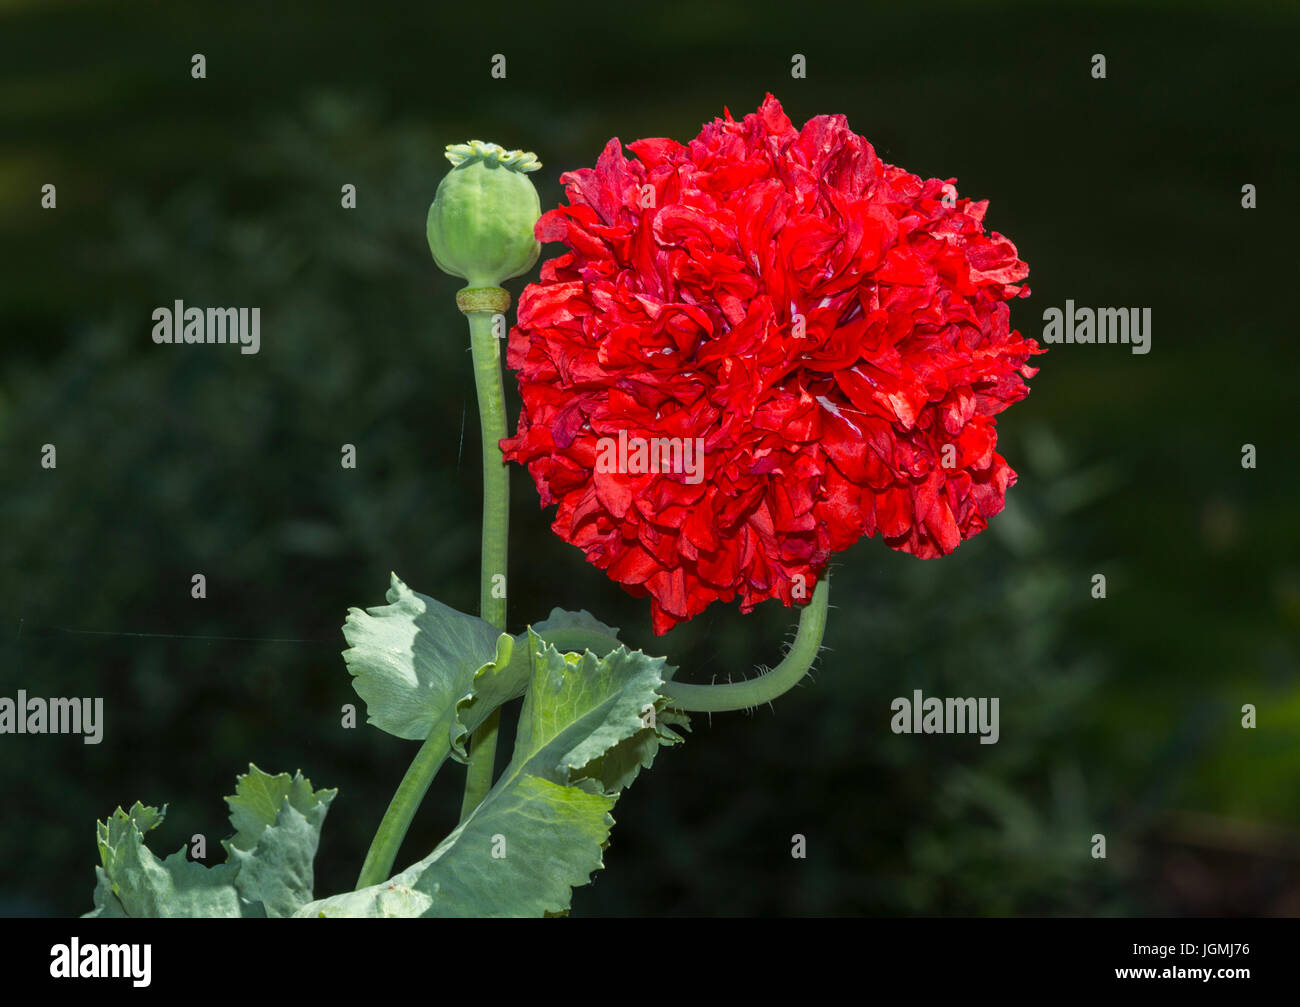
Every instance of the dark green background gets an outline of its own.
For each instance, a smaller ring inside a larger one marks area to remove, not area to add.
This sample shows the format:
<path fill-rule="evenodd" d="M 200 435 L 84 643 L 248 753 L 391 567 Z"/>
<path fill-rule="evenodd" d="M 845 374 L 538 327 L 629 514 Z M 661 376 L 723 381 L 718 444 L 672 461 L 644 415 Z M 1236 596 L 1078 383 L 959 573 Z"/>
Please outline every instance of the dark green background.
<path fill-rule="evenodd" d="M 660 3 L 509 15 L 490 3 L 408 9 L 349 3 L 20 3 L 0 3 L 0 211 L 4 240 L 0 343 L 0 695 L 105 696 L 107 737 L 97 748 L 68 737 L 0 737 L 0 913 L 75 914 L 91 908 L 95 819 L 137 799 L 170 807 L 154 849 L 227 834 L 222 797 L 249 761 L 339 787 L 318 857 L 318 895 L 350 885 L 376 821 L 416 747 L 368 728 L 340 729 L 339 707 L 355 699 L 339 655 L 347 606 L 381 604 L 389 573 L 465 611 L 476 605 L 480 465 L 466 329 L 424 243 L 424 217 L 452 143 L 476 137 L 538 152 L 543 207 L 558 203 L 560 171 L 591 164 L 609 136 L 690 138 L 726 105 L 738 117 L 775 92 L 794 121 L 838 111 L 890 161 L 991 201 L 987 224 L 1011 237 L 1031 267 L 1032 298 L 1014 303 L 1012 324 L 1037 337 L 1047 306 L 1146 306 L 1154 313 L 1150 355 L 1115 346 L 1063 346 L 1041 357 L 1031 396 L 1000 419 L 1000 449 L 1021 475 L 1002 517 L 948 558 L 924 563 L 867 540 L 837 558 L 826 652 L 813 682 L 752 715 L 698 717 L 687 745 L 671 751 L 621 799 L 606 869 L 574 896 L 574 914 L 1300 914 L 1300 714 L 1296 456 L 1295 7 L 1281 4 L 863 6 Z M 703 681 L 776 662 L 793 615 L 771 604 L 746 617 L 718 605 L 663 640 L 650 635 L 648 611 L 552 536 L 530 480 L 515 470 L 511 628 L 560 606 L 587 608 Z M 152 344 L 150 311 L 174 301 L 262 307 L 262 353 Z M 918 687 L 928 695 L 1001 697 L 1001 742 L 890 734 L 889 701 Z M 462 774 L 453 766 L 438 780 L 399 860 L 421 857 L 453 823 Z M 339 468 L 342 443 L 358 445 L 358 470 Z M 1240 728 L 1241 704 L 1258 705 L 1258 729 Z M 340 209 L 340 185 L 357 185 L 358 209 Z M 38 208 L 45 182 L 58 185 L 58 209 Z M 791 54 L 807 56 L 808 79 L 790 79 Z M 45 442 L 58 446 L 57 471 L 38 465 Z M 1258 186 L 1259 209 L 1240 207 L 1242 184 Z M 194 52 L 207 55 L 208 79 L 190 79 Z M 807 836 L 808 859 L 790 859 L 792 834 Z M 194 572 L 208 577 L 207 600 L 189 597 Z M 1092 574 L 1108 576 L 1108 598 L 1089 597 Z M 1258 469 L 1241 469 L 1242 444 L 1257 445 Z M 1107 56 L 1108 79 L 1090 77 L 1091 54 Z M 1108 859 L 1089 856 L 1092 834 L 1106 834 Z M 506 80 L 488 76 L 496 52 L 508 56 Z"/>

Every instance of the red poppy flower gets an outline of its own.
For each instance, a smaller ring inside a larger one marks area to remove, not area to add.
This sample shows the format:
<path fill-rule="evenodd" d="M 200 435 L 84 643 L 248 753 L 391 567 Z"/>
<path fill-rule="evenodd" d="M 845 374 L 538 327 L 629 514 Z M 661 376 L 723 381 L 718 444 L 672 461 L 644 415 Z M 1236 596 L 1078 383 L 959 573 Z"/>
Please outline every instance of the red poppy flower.
<path fill-rule="evenodd" d="M 832 553 L 878 533 L 889 546 L 926 559 L 944 554 L 985 528 L 1017 476 L 996 451 L 995 414 L 1027 394 L 1028 359 L 1041 348 L 1010 329 L 1008 300 L 1028 294 L 1027 269 L 1011 241 L 982 227 L 987 202 L 957 199 L 950 180 L 924 179 L 883 162 L 841 115 L 818 115 L 797 131 L 770 94 L 755 115 L 714 120 L 687 146 L 665 138 L 630 143 L 631 159 L 613 138 L 594 166 L 562 175 L 569 203 L 541 216 L 534 232 L 541 242 L 562 241 L 570 251 L 543 264 L 540 281 L 524 289 L 507 351 L 524 402 L 516 436 L 501 442 L 506 458 L 527 465 L 545 505 L 558 504 L 553 530 L 636 596 L 651 595 L 654 630 L 659 634 L 718 600 L 740 599 L 743 612 L 765 599 L 805 600 Z"/>

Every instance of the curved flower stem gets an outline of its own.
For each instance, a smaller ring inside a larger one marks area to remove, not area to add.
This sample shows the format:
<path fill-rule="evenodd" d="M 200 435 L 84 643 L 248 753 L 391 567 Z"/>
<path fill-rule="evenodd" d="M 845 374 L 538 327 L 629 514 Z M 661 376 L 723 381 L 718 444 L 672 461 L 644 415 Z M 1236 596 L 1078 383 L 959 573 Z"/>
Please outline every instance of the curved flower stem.
<path fill-rule="evenodd" d="M 500 630 L 505 630 L 509 503 L 509 474 L 498 443 L 507 434 L 499 341 L 493 333 L 493 316 L 504 313 L 509 305 L 509 294 L 499 287 L 467 288 L 457 295 L 457 304 L 468 317 L 481 429 L 484 481 L 480 587 L 480 617 Z M 479 805 L 492 786 L 500 713 L 497 709 L 472 733 L 461 817 L 462 821 Z"/>
<path fill-rule="evenodd" d="M 369 849 L 356 884 L 357 889 L 380 883 L 389 877 L 398 850 L 434 776 L 449 753 L 450 737 L 447 725 L 444 721 L 436 724 L 429 737 L 423 744 L 399 785 L 382 820 Z"/>
<path fill-rule="evenodd" d="M 746 681 L 714 685 L 701 685 L 672 682 L 666 683 L 662 691 L 670 707 L 690 712 L 725 712 L 750 708 L 769 702 L 793 688 L 808 672 L 821 647 L 828 612 L 829 576 L 828 571 L 815 586 L 812 599 L 801 611 L 796 639 L 785 657 L 775 668 L 760 676 Z"/>

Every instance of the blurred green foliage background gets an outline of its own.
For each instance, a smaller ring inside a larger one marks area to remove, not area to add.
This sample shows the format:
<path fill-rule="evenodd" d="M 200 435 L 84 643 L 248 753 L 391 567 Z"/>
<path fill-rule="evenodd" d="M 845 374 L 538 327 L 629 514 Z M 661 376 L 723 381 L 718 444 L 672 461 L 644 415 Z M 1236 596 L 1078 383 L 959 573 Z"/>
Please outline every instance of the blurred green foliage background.
<path fill-rule="evenodd" d="M 889 160 L 923 175 L 954 176 L 1031 265 L 1032 298 L 1014 305 L 1013 324 L 1039 336 L 1046 306 L 1151 306 L 1153 350 L 1067 345 L 1041 357 L 1031 396 L 1000 419 L 1000 449 L 1021 475 L 1002 517 L 947 559 L 922 562 L 866 540 L 836 559 L 828 647 L 814 681 L 754 715 L 698 716 L 686 746 L 665 753 L 620 802 L 606 869 L 573 902 L 580 914 L 1300 914 L 1300 558 L 1297 554 L 1295 256 L 1291 204 L 1295 163 L 1297 8 L 1274 4 L 845 6 L 672 3 L 502 15 L 475 5 L 28 3 L 0 4 L 0 695 L 106 696 L 106 740 L 0 736 L 0 914 L 74 914 L 90 909 L 95 820 L 137 799 L 170 807 L 154 849 L 227 835 L 222 797 L 249 762 L 339 788 L 317 863 L 318 895 L 350 886 L 372 831 L 416 747 L 368 728 L 341 729 L 339 707 L 356 700 L 339 654 L 346 607 L 381 604 L 390 573 L 464 611 L 476 605 L 480 469 L 466 327 L 424 244 L 424 217 L 452 143 L 476 137 L 539 152 L 542 206 L 560 201 L 559 172 L 591 164 L 609 136 L 689 138 L 725 106 L 740 117 L 772 90 L 795 122 L 838 111 Z M 650 635 L 648 611 L 552 536 L 529 479 L 514 472 L 512 629 L 558 606 L 587 608 L 701 682 L 775 663 L 794 616 L 772 604 L 747 617 L 717 606 L 662 640 Z M 171 302 L 262 307 L 262 352 L 152 344 L 150 311 Z M 890 700 L 919 688 L 927 695 L 1001 697 L 1001 742 L 889 733 Z M 415 860 L 454 824 L 462 772 L 450 766 L 436 783 L 399 860 Z M 358 446 L 358 469 L 339 467 L 341 444 Z M 57 210 L 39 208 L 42 184 L 57 184 Z M 1241 729 L 1242 703 L 1257 704 L 1258 729 Z M 807 80 L 790 79 L 791 54 L 807 56 Z M 489 78 L 492 54 L 508 56 L 507 79 Z M 57 470 L 39 467 L 42 444 L 57 445 Z M 207 56 L 207 80 L 190 78 L 191 54 Z M 208 598 L 190 598 L 191 574 L 206 574 Z M 1109 578 L 1104 602 L 1089 597 L 1093 573 Z M 792 834 L 807 836 L 807 860 L 790 859 Z M 342 184 L 357 185 L 357 209 L 340 209 Z M 1240 207 L 1244 183 L 1258 186 L 1259 209 Z M 1107 56 L 1107 80 L 1090 77 L 1091 54 Z M 1107 836 L 1107 860 L 1089 856 L 1094 832 Z M 1245 442 L 1257 445 L 1258 469 L 1240 467 Z"/>

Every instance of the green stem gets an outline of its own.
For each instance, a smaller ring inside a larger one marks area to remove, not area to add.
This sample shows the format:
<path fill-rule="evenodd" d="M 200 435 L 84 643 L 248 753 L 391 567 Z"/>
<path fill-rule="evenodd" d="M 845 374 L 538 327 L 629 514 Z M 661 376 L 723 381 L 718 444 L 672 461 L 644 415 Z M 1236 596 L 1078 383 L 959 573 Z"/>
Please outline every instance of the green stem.
<path fill-rule="evenodd" d="M 499 340 L 493 332 L 493 317 L 509 308 L 509 295 L 499 287 L 468 288 L 458 294 L 458 304 L 468 319 L 480 418 L 484 483 L 480 583 L 480 617 L 502 631 L 506 628 L 506 580 L 508 549 L 509 475 L 498 442 L 507 435 Z M 480 804 L 492 786 L 500 714 L 497 709 L 472 733 L 461 817 L 462 821 Z"/>
<path fill-rule="evenodd" d="M 421 747 L 398 787 L 379 826 L 362 867 L 356 887 L 360 889 L 384 881 L 390 876 L 395 858 L 412 820 L 434 777 L 449 753 L 449 731 L 446 722 L 439 722 Z"/>
<path fill-rule="evenodd" d="M 751 708 L 770 702 L 798 684 L 808 672 L 821 647 L 828 612 L 829 576 L 828 571 L 816 585 L 812 598 L 801 612 L 795 641 L 783 660 L 769 672 L 746 681 L 714 685 L 702 685 L 668 682 L 662 690 L 670 707 L 691 712 L 724 712 Z"/>

